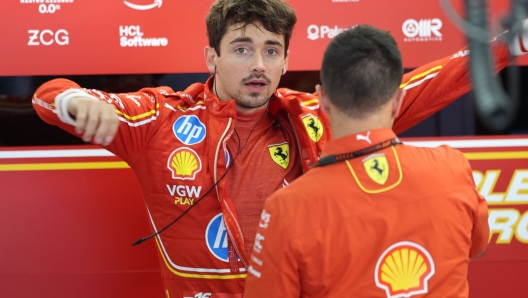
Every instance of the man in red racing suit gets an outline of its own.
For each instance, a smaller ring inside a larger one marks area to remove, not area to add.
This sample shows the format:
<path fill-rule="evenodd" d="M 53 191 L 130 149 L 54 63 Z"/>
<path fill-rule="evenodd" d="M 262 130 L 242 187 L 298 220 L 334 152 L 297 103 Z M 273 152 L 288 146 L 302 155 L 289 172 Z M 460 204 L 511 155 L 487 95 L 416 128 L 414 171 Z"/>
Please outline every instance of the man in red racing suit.
<path fill-rule="evenodd" d="M 238 0 L 222 0 L 214 2 L 207 19 L 210 44 L 205 51 L 206 64 L 213 75 L 205 84 L 197 83 L 178 93 L 167 87 L 145 88 L 137 92 L 122 94 L 111 94 L 96 90 L 84 89 L 72 81 L 59 79 L 45 83 L 35 93 L 33 104 L 42 119 L 88 141 L 101 145 L 127 162 L 134 171 L 142 190 L 153 232 L 157 232 L 190 208 L 178 222 L 154 238 L 159 251 L 162 276 L 167 297 L 193 297 L 200 293 L 211 293 L 208 297 L 229 298 L 242 297 L 251 248 L 264 202 L 271 193 L 285 186 L 315 164 L 325 143 L 332 138 L 327 116 L 320 111 L 318 95 L 277 88 L 280 77 L 287 69 L 287 47 L 295 19 L 294 11 L 281 0 L 242 1 Z M 401 132 L 431 115 L 470 90 L 467 55 L 454 55 L 432 62 L 405 75 L 400 87 L 407 90 L 401 112 L 394 125 L 395 133 Z M 508 50 L 502 45 L 496 44 L 497 70 L 508 64 Z"/>

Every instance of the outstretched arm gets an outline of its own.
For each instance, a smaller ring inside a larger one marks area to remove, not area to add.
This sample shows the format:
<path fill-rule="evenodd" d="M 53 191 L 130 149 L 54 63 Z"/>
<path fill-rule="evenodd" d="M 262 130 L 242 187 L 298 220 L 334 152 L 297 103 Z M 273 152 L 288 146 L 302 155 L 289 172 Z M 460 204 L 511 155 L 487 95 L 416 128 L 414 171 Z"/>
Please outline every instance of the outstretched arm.
<path fill-rule="evenodd" d="M 400 88 L 406 90 L 406 95 L 404 99 L 400 114 L 396 119 L 393 129 L 396 133 L 401 133 L 440 110 L 458 98 L 472 89 L 469 68 L 469 50 L 467 47 L 462 49 L 455 54 L 422 66 L 404 75 Z M 494 41 L 491 45 L 495 54 L 496 67 L 496 72 L 498 72 L 508 65 L 510 57 L 508 47 L 504 44 L 498 41 Z M 516 55 L 524 54 L 523 52 L 512 49 L 512 53 Z"/>
<path fill-rule="evenodd" d="M 37 89 L 32 101 L 34 107 L 41 118 L 47 123 L 58 126 L 72 134 L 82 137 L 84 141 L 89 141 L 103 146 L 128 162 L 132 162 L 142 153 L 149 135 L 158 128 L 154 121 L 159 113 L 159 102 L 161 88 L 151 89 L 143 89 L 139 92 L 122 94 L 116 94 L 106 93 L 98 90 L 82 88 L 74 82 L 64 79 L 56 79 L 46 83 Z"/>

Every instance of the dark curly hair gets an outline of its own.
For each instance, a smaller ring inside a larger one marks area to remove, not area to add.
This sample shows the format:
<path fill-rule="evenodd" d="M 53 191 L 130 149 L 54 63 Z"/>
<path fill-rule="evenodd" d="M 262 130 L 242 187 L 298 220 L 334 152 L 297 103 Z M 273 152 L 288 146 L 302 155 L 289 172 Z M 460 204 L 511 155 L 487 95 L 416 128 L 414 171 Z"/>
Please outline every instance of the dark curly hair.
<path fill-rule="evenodd" d="M 220 56 L 220 43 L 222 38 L 226 33 L 228 27 L 234 24 L 241 24 L 240 29 L 244 29 L 246 25 L 260 22 L 265 29 L 271 32 L 284 36 L 285 44 L 285 55 L 286 55 L 294 26 L 297 20 L 294 10 L 285 2 L 281 0 L 217 0 L 212 6 L 206 18 L 207 34 L 209 40 L 209 44 Z"/>

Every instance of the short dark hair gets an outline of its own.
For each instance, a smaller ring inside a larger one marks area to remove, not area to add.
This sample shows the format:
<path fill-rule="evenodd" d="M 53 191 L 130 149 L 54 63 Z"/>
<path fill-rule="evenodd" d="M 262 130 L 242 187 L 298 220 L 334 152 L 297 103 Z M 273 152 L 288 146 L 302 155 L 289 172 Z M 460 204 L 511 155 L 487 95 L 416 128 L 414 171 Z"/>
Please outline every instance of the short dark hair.
<path fill-rule="evenodd" d="M 209 44 L 220 56 L 220 42 L 222 38 L 226 33 L 228 27 L 234 24 L 242 23 L 241 30 L 247 25 L 260 21 L 266 30 L 284 36 L 285 44 L 285 55 L 286 55 L 294 26 L 297 20 L 294 10 L 288 4 L 281 0 L 217 0 L 212 6 L 206 18 L 207 34 L 209 40 Z"/>
<path fill-rule="evenodd" d="M 321 72 L 321 81 L 331 103 L 347 115 L 354 118 L 362 118 L 375 111 L 392 97 L 398 89 L 402 79 L 403 73 L 401 54 L 393 37 L 387 32 L 369 25 L 359 25 L 341 33 L 332 40 L 325 52 Z"/>

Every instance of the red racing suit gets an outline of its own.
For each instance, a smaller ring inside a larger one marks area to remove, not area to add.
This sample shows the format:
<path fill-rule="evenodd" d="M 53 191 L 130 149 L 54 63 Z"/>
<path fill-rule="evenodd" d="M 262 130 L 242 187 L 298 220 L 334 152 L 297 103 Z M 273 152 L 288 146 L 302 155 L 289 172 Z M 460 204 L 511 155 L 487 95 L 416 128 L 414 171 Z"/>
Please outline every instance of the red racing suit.
<path fill-rule="evenodd" d="M 37 90 L 33 100 L 34 107 L 44 121 L 77 135 L 72 125 L 67 123 L 62 104 L 65 97 L 73 91 L 114 105 L 121 124 L 115 140 L 106 148 L 127 162 L 135 173 L 141 187 L 153 231 L 158 231 L 181 214 L 203 196 L 203 200 L 171 227 L 155 238 L 159 252 L 162 276 L 168 297 L 194 297 L 198 293 L 212 293 L 207 297 L 218 298 L 242 297 L 249 260 L 237 220 L 237 215 L 230 198 L 223 176 L 232 157 L 226 151 L 226 141 L 232 136 L 236 113 L 235 101 L 220 101 L 211 91 L 212 78 L 206 84 L 195 83 L 182 92 L 175 92 L 168 87 L 146 88 L 134 93 L 111 94 L 96 90 L 83 89 L 74 82 L 63 79 L 57 79 L 44 84 Z M 464 49 L 456 55 L 444 58 L 419 68 L 405 75 L 401 87 L 407 90 L 400 115 L 394 125 L 395 133 L 402 132 L 441 109 L 471 89 L 469 78 L 467 53 Z M 320 109 L 317 94 L 311 94 L 285 89 L 278 89 L 272 97 L 268 111 L 284 126 L 292 127 L 297 138 L 303 170 L 307 172 L 318 159 L 323 146 L 332 137 L 327 117 Z M 509 56 L 507 48 L 497 47 L 497 68 L 501 69 L 507 65 Z M 312 129 L 314 124 L 320 126 L 318 132 Z"/>

